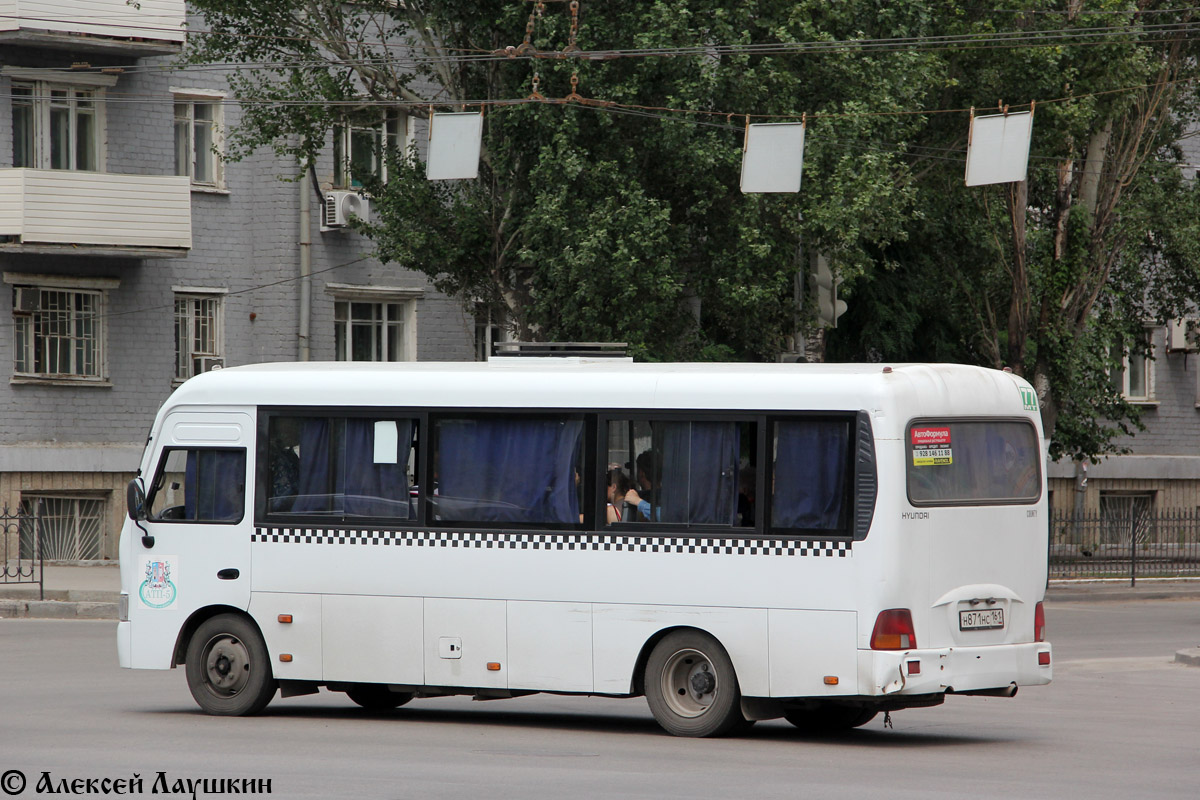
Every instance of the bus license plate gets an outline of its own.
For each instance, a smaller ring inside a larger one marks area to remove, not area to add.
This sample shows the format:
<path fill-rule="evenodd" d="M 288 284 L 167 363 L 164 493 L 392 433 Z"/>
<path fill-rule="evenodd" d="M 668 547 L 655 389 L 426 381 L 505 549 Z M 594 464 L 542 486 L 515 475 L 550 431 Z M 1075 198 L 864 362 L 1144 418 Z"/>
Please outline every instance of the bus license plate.
<path fill-rule="evenodd" d="M 959 612 L 960 618 L 960 630 L 972 630 L 999 629 L 1004 627 L 1004 612 L 1002 608 L 982 610 L 964 610 Z"/>

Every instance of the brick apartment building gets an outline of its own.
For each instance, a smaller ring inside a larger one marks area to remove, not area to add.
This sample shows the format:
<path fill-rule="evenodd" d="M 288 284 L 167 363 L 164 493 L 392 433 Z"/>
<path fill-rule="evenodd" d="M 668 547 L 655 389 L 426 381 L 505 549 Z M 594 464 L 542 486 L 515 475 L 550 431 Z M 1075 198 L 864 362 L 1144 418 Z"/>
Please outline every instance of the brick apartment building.
<path fill-rule="evenodd" d="M 135 7 L 122 0 L 0 0 L 0 338 L 0 466 L 0 507 L 36 509 L 44 521 L 46 558 L 74 560 L 115 559 L 126 484 L 135 469 L 155 410 L 176 385 L 198 372 L 218 367 L 284 359 L 469 360 L 475 357 L 475 323 L 459 302 L 436 292 L 424 276 L 368 258 L 371 242 L 341 227 L 323 231 L 323 206 L 310 181 L 288 182 L 300 168 L 266 151 L 234 164 L 218 158 L 223 130 L 238 124 L 238 106 L 225 103 L 225 76 L 219 72 L 168 69 L 184 42 L 184 0 L 143 0 Z M 424 138 L 423 123 L 400 116 L 380 120 L 379 131 L 339 130 L 341 164 L 335 164 L 332 140 L 317 171 L 322 190 L 351 188 L 350 163 L 371 156 L 353 151 L 374 134 Z"/>

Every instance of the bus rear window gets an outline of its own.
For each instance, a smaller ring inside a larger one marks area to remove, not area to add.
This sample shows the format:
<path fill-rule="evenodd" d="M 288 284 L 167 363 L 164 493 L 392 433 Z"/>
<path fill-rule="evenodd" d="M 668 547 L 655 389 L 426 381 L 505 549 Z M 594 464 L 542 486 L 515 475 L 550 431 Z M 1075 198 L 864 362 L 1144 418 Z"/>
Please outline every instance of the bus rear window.
<path fill-rule="evenodd" d="M 914 505 L 975 505 L 1033 503 L 1040 497 L 1041 482 L 1040 469 L 1041 454 L 1035 427 L 1026 421 L 1010 420 L 962 421 L 922 420 L 909 425 L 907 441 L 907 483 L 909 500 Z"/>

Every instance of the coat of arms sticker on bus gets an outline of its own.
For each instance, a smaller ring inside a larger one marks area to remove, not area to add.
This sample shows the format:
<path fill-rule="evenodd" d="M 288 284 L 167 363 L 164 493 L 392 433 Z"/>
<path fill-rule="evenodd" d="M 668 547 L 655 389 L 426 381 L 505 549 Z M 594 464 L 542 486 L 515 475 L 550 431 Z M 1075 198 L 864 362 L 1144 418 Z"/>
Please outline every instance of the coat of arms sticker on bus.
<path fill-rule="evenodd" d="M 139 573 L 144 577 L 138 589 L 139 604 L 143 607 L 153 609 L 167 609 L 174 605 L 177 599 L 178 556 L 142 557 Z"/>
<path fill-rule="evenodd" d="M 949 427 L 913 427 L 911 431 L 911 438 L 913 462 L 914 466 L 948 465 L 952 463 L 951 433 Z"/>

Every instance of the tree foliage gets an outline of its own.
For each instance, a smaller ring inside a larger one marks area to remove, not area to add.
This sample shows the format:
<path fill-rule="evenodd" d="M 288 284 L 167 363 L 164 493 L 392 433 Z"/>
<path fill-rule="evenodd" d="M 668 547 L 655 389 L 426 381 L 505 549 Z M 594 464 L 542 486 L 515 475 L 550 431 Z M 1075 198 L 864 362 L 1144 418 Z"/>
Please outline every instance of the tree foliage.
<path fill-rule="evenodd" d="M 445 291 L 505 308 L 523 335 L 564 340 L 626 340 L 636 355 L 648 358 L 773 358 L 799 323 L 792 293 L 800 241 L 838 256 L 844 275 L 857 275 L 871 266 L 871 253 L 904 236 L 914 200 L 901 155 L 874 143 L 902 141 L 920 128 L 918 117 L 848 117 L 825 122 L 806 150 L 806 191 L 800 196 L 743 196 L 738 188 L 745 118 L 699 113 L 726 110 L 797 117 L 802 113 L 911 108 L 937 65 L 928 54 L 845 55 L 807 59 L 784 55 L 700 54 L 673 57 L 501 59 L 466 58 L 520 45 L 533 3 L 495 0 L 472 3 L 375 0 L 199 0 L 212 34 L 192 39 L 189 61 L 247 63 L 230 80 L 246 114 L 233 136 L 235 157 L 265 146 L 313 164 L 348 104 L 526 99 L 538 74 L 540 93 L 553 100 L 567 96 L 576 73 L 581 96 L 650 108 L 690 109 L 698 113 L 631 112 L 585 103 L 488 106 L 480 177 L 448 186 L 426 182 L 421 164 L 395 163 L 386 185 L 372 185 L 377 223 L 369 230 L 383 258 L 426 273 Z M 583 4 L 577 43 L 588 51 L 690 47 L 883 35 L 895 24 L 909 25 L 905 12 L 879 13 L 876 2 L 850 0 L 833 12 L 824 2 L 746 4 L 620 0 Z M 544 54 L 560 52 L 571 38 L 566 3 L 549 3 L 529 43 Z"/>
<path fill-rule="evenodd" d="M 545 58 L 492 56 L 522 44 L 534 3 L 499 0 L 460 3 L 441 0 L 195 0 L 212 33 L 190 39 L 189 61 L 243 63 L 229 81 L 245 112 L 232 137 L 234 158 L 266 145 L 309 166 L 328 145 L 331 128 L 353 108 L 403 103 L 423 115 L 432 103 L 519 100 L 537 91 L 551 100 L 577 93 L 596 102 L 522 103 L 487 107 L 480 177 L 447 185 L 427 182 L 421 163 L 395 153 L 386 185 L 372 184 L 376 223 L 367 230 L 383 259 L 423 272 L 446 292 L 504 309 L 524 337 L 628 342 L 636 356 L 660 359 L 769 359 L 784 348 L 787 337 L 812 322 L 811 308 L 796 309 L 793 289 L 806 253 L 824 253 L 844 280 L 851 309 L 829 338 L 829 356 L 840 359 L 947 360 L 1011 367 L 1037 387 L 1054 453 L 1090 456 L 1110 450 L 1113 437 L 1137 425 L 1137 411 L 1111 388 L 1112 353 L 1139 347 L 1143 322 L 1173 316 L 1198 289 L 1197 194 L 1180 173 L 1179 138 L 1195 123 L 1197 54 L 1193 40 L 1151 26 L 1194 21 L 1194 13 L 1169 0 L 956 0 L 934 3 L 867 0 L 731 3 L 714 0 L 616 0 L 582 3 L 576 44 L 586 52 L 690 48 L 689 53 L 612 58 L 560 57 L 573 36 L 567 3 L 546 3 L 527 43 Z M 995 107 L 1000 100 L 1016 105 L 1048 100 L 1037 107 L 1028 182 L 967 189 L 962 181 L 967 115 L 938 110 Z M 800 195 L 742 195 L 738 188 L 744 115 L 810 116 Z M 823 52 L 766 52 L 729 46 L 853 41 Z M 1042 33 L 1042 41 L 987 46 L 996 32 Z M 878 46 L 895 37 L 927 37 L 922 44 Z M 953 45 L 934 37 L 976 37 Z"/>
<path fill-rule="evenodd" d="M 942 56 L 948 83 L 938 103 L 953 108 L 1051 100 L 1036 107 L 1028 180 L 1019 184 L 964 188 L 961 162 L 930 163 L 916 171 L 919 215 L 908 228 L 908 238 L 880 252 L 880 269 L 856 286 L 860 298 L 847 324 L 856 335 L 833 343 L 833 352 L 843 358 L 943 359 L 1010 367 L 1037 388 L 1053 456 L 1092 457 L 1119 449 L 1113 439 L 1139 428 L 1139 408 L 1125 400 L 1108 376 L 1121 372 L 1123 354 L 1145 352 L 1145 325 L 1178 316 L 1200 291 L 1199 193 L 1185 176 L 1180 141 L 1197 129 L 1197 40 L 1179 32 L 1178 25 L 1198 20 L 1196 12 L 1172 2 L 1073 1 L 1024 3 L 1025 13 L 1004 12 L 1011 2 L 962 4 L 951 27 L 954 32 L 984 32 L 1002 27 L 1033 33 L 1107 28 L 1103 35 L 1064 44 L 996 51 L 959 50 Z M 911 150 L 918 159 L 925 148 L 958 148 L 966 129 L 932 120 Z"/>

